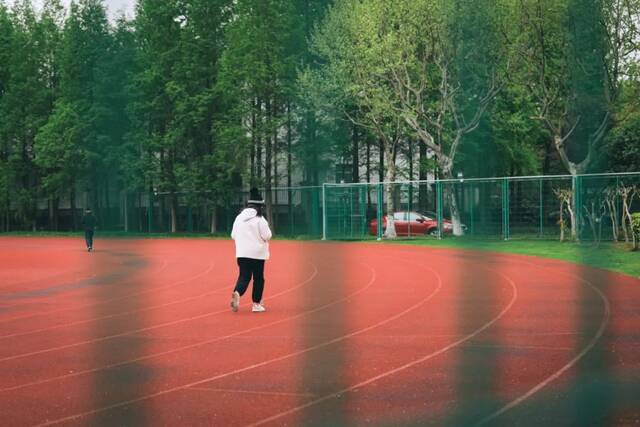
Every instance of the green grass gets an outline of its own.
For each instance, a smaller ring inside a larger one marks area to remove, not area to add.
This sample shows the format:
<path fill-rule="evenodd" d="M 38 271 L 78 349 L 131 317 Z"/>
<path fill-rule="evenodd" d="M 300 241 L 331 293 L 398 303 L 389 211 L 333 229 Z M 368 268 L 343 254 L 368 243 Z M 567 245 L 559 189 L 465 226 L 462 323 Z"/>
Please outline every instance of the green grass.
<path fill-rule="evenodd" d="M 447 238 L 442 240 L 431 239 L 399 240 L 393 243 L 412 245 L 476 250 L 527 255 L 556 259 L 576 263 L 623 273 L 640 278 L 640 251 L 633 252 L 627 244 L 601 243 L 598 248 L 588 243 L 579 244 L 573 243 L 563 243 L 556 241 L 515 240 L 508 241 L 461 239 Z M 382 244 L 390 243 L 387 241 Z"/>

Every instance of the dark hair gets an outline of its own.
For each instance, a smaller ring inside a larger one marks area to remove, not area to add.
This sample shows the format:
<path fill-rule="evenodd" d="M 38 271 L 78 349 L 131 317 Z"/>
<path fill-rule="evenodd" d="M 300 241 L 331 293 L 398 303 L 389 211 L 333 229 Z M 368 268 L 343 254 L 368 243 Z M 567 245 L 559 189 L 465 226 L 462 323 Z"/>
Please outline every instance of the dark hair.
<path fill-rule="evenodd" d="M 257 212 L 257 216 L 262 217 L 264 210 L 264 201 L 258 189 L 253 186 L 250 191 L 249 199 L 247 203 L 247 207 L 255 209 Z"/>
<path fill-rule="evenodd" d="M 247 208 L 251 208 L 256 210 L 258 218 L 263 216 L 263 212 L 264 206 L 259 204 L 249 203 L 247 206 Z"/>

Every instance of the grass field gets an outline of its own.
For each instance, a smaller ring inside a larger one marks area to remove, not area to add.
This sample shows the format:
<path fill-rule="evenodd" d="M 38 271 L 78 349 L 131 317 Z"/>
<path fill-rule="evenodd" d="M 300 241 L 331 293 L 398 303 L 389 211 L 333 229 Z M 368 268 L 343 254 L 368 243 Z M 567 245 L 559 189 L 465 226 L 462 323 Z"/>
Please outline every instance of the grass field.
<path fill-rule="evenodd" d="M 460 239 L 448 238 L 441 240 L 431 239 L 399 240 L 393 243 L 424 246 L 454 248 L 477 250 L 537 256 L 562 260 L 624 273 L 636 277 L 640 277 L 640 251 L 636 252 L 631 251 L 628 245 L 621 243 L 601 243 L 599 247 L 588 244 L 562 243 L 555 241 L 515 240 L 507 241 Z"/>

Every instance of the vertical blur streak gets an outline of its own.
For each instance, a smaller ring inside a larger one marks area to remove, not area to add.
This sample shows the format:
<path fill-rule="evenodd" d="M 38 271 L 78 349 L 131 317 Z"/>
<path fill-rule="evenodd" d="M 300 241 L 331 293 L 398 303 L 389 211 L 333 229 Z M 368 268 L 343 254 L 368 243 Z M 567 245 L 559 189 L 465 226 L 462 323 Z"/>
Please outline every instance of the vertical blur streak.
<path fill-rule="evenodd" d="M 596 344 L 577 364 L 575 377 L 567 402 L 568 410 L 572 412 L 570 425 L 596 425 L 605 426 L 610 425 L 610 415 L 612 407 L 616 400 L 615 385 L 615 380 L 610 371 L 610 331 L 608 326 L 603 336 L 598 340 Z M 597 334 L 602 325 L 605 307 L 602 299 L 590 286 L 595 286 L 607 297 L 609 293 L 609 284 L 612 279 L 607 272 L 595 272 L 587 267 L 577 266 L 576 274 L 581 280 L 578 297 L 577 323 L 579 330 L 578 338 L 575 342 L 576 347 L 573 353 L 577 354 L 587 347 Z M 583 257 L 588 256 L 585 252 L 593 249 L 582 247 Z"/>
<path fill-rule="evenodd" d="M 145 305 L 144 297 L 136 295 L 130 297 L 115 299 L 118 295 L 131 294 L 133 289 L 139 289 L 142 285 L 142 274 L 147 262 L 135 253 L 135 248 L 119 243 L 93 255 L 105 257 L 113 257 L 121 267 L 107 275 L 107 280 L 94 290 L 94 296 L 97 303 L 94 315 L 98 319 L 117 313 L 130 312 L 143 309 Z M 151 374 L 142 362 L 109 369 L 98 370 L 93 376 L 94 388 L 94 408 L 102 408 L 124 400 L 134 399 L 144 394 L 144 384 Z M 103 366 L 112 364 L 117 361 L 139 358 L 145 354 L 144 344 L 139 337 L 129 336 L 95 342 L 93 349 L 95 366 Z M 129 408 L 120 409 L 113 411 L 103 411 L 96 414 L 89 420 L 88 425 L 97 426 L 144 426 L 146 418 L 143 405 L 134 405 Z M 121 333 L 125 330 L 137 330 L 145 327 L 145 321 L 139 313 L 126 317 L 125 322 L 115 321 L 111 317 L 100 320 L 94 325 L 94 339 Z M 99 303 L 105 300 L 112 300 L 104 304 Z"/>
<path fill-rule="evenodd" d="M 349 283 L 347 276 L 346 266 L 349 261 L 345 258 L 347 254 L 344 245 L 317 244 L 308 246 L 312 248 L 307 255 L 310 259 L 321 261 L 318 267 L 319 274 L 313 285 L 304 287 L 304 309 L 312 309 L 339 300 L 366 283 L 366 277 L 362 277 L 362 283 Z M 302 392 L 310 393 L 316 396 L 324 396 L 346 388 L 345 361 L 345 342 L 340 342 L 317 350 L 305 353 L 302 362 Z M 346 312 L 346 302 L 340 302 L 309 316 L 302 317 L 300 323 L 305 349 L 349 333 L 344 329 L 347 323 Z M 345 414 L 346 396 L 327 400 L 320 405 L 311 405 L 301 414 L 300 425 L 309 426 L 337 426 L 346 425 Z"/>
<path fill-rule="evenodd" d="M 495 405 L 496 382 L 498 377 L 497 357 L 500 351 L 500 340 L 494 326 L 458 347 L 455 356 L 457 366 L 456 379 L 456 405 L 445 425 L 452 426 L 472 425 Z M 492 320 L 502 308 L 498 289 L 502 280 L 481 266 L 493 266 L 492 256 L 485 254 L 464 252 L 454 255 L 459 258 L 453 265 L 455 269 L 458 283 L 454 285 L 458 292 L 455 296 L 457 309 L 457 336 L 461 337 L 470 334 Z"/>

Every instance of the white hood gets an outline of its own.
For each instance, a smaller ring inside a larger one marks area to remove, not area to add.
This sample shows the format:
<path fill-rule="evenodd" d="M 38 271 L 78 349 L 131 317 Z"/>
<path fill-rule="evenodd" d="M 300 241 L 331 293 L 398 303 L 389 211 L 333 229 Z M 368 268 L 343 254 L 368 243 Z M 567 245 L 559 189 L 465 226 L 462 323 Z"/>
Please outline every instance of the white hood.
<path fill-rule="evenodd" d="M 257 212 L 255 209 L 251 208 L 246 208 L 241 211 L 241 212 L 237 217 L 237 219 L 239 219 L 243 221 L 248 221 L 252 219 L 253 218 L 257 217 Z"/>
<path fill-rule="evenodd" d="M 257 211 L 252 208 L 246 208 L 235 219 L 231 236 L 235 240 L 236 252 L 236 258 L 244 258 L 261 259 L 265 260 L 269 258 L 269 247 L 268 242 L 272 236 L 268 223 L 265 218 L 257 215 Z"/>

